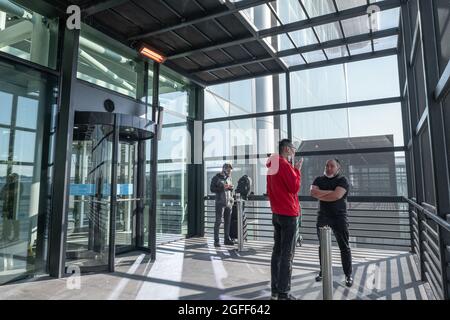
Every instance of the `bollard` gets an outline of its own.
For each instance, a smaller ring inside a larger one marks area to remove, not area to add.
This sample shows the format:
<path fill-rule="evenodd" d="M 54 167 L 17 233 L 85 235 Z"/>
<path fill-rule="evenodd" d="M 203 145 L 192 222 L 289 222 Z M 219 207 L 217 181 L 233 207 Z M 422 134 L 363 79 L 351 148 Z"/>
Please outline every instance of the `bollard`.
<path fill-rule="evenodd" d="M 321 265 L 322 274 L 323 296 L 323 300 L 333 300 L 333 281 L 332 258 L 331 233 L 331 229 L 329 226 L 320 227 L 320 241 L 321 253 L 320 251 L 321 256 L 322 266 Z"/>
<path fill-rule="evenodd" d="M 236 196 L 237 216 L 237 221 L 238 241 L 238 251 L 242 251 L 243 249 L 244 242 L 243 235 L 243 224 L 242 201 L 239 193 L 237 193 Z"/>

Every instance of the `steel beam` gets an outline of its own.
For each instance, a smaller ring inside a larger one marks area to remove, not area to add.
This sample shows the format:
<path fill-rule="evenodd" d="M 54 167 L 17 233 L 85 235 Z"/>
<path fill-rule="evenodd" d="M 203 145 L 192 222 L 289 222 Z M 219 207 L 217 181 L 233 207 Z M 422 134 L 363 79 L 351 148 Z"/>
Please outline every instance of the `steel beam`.
<path fill-rule="evenodd" d="M 82 10 L 82 14 L 86 16 L 90 16 L 98 13 L 121 5 L 127 2 L 129 2 L 129 0 L 106 0 L 99 3 L 94 4 Z"/>
<path fill-rule="evenodd" d="M 342 39 L 333 40 L 329 41 L 306 46 L 300 47 L 296 49 L 291 49 L 280 51 L 276 54 L 279 58 L 288 56 L 298 54 L 331 48 L 351 44 L 362 42 L 364 41 L 378 39 L 399 34 L 399 28 L 393 28 L 391 29 L 375 32 L 371 35 L 372 34 L 367 34 L 359 35 Z M 226 68 L 267 61 L 273 60 L 273 57 L 264 56 L 259 58 L 242 59 L 228 63 L 220 64 L 209 67 L 200 68 L 196 70 L 191 71 L 192 73 L 209 72 Z"/>
<path fill-rule="evenodd" d="M 234 8 L 228 9 L 220 9 L 215 12 L 211 12 L 205 15 L 198 17 L 179 22 L 163 28 L 151 31 L 149 31 L 136 35 L 132 36 L 127 40 L 138 40 L 168 32 L 185 27 L 187 27 L 199 23 L 233 14 L 239 11 L 273 1 L 274 0 L 244 0 L 234 4 Z"/>

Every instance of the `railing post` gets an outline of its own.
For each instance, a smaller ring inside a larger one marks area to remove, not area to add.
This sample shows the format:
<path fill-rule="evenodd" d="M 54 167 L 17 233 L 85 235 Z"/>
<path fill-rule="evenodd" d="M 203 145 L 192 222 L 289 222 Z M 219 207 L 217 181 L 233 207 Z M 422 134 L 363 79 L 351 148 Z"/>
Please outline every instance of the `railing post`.
<path fill-rule="evenodd" d="M 236 193 L 237 221 L 238 241 L 238 250 L 239 252 L 243 250 L 244 243 L 243 234 L 243 224 L 242 199 L 239 193 Z"/>
<path fill-rule="evenodd" d="M 323 300 L 333 300 L 333 281 L 332 258 L 331 230 L 330 226 L 320 227 L 320 243 L 321 253 L 320 251 L 321 256 L 322 266 L 321 265 L 322 274 L 323 296 Z"/>

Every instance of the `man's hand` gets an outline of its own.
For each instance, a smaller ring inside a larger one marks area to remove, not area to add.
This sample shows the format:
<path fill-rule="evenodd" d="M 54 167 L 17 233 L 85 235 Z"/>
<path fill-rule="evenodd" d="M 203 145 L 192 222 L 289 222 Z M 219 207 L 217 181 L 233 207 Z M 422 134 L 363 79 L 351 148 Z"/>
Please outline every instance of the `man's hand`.
<path fill-rule="evenodd" d="M 232 190 L 233 189 L 233 185 L 227 184 L 225 184 L 224 187 L 225 190 Z"/>
<path fill-rule="evenodd" d="M 299 170 L 301 170 L 303 163 L 304 159 L 303 158 L 303 156 L 300 160 L 295 163 L 294 167 Z"/>

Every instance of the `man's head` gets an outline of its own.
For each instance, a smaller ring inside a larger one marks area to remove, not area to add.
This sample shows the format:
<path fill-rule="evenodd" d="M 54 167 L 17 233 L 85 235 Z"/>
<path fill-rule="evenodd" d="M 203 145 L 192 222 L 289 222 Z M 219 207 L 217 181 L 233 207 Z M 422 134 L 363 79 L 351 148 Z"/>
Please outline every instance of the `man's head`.
<path fill-rule="evenodd" d="M 295 156 L 296 149 L 294 145 L 291 140 L 287 139 L 284 139 L 279 142 L 279 152 L 280 156 L 285 157 L 283 158 L 289 159 L 294 156 Z"/>
<path fill-rule="evenodd" d="M 334 177 L 339 174 L 341 167 L 341 165 L 338 159 L 329 159 L 326 163 L 324 174 L 326 177 L 330 178 Z"/>
<path fill-rule="evenodd" d="M 231 176 L 231 173 L 233 169 L 232 165 L 230 163 L 226 163 L 223 165 L 222 172 L 227 176 Z"/>

